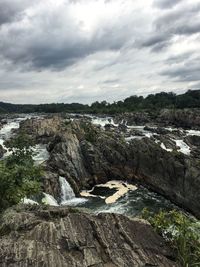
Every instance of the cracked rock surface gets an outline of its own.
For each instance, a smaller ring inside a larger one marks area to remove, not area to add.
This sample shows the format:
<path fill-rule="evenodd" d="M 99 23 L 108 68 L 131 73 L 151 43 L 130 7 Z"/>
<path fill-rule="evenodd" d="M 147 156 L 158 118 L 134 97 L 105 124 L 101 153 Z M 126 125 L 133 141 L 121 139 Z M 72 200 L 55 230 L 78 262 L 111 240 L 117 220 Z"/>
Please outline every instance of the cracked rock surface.
<path fill-rule="evenodd" d="M 113 214 L 104 214 L 94 215 L 72 208 L 57 208 L 49 207 L 49 208 L 21 206 L 7 210 L 1 218 L 0 227 L 0 266 L 5 267 L 70 267 L 132 267 L 153 266 L 166 267 L 179 266 L 173 260 L 173 254 L 169 247 L 167 247 L 162 238 L 155 233 L 152 228 L 146 221 L 137 219 L 131 219 L 121 215 Z"/>

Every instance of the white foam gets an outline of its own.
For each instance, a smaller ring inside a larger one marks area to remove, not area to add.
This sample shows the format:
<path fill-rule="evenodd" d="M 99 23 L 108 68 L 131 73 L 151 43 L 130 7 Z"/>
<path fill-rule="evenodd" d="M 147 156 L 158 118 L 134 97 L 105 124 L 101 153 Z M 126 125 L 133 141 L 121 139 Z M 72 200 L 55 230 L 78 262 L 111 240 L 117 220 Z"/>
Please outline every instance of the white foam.
<path fill-rule="evenodd" d="M 193 135 L 200 136 L 200 131 L 194 130 L 187 130 L 187 135 Z"/>
<path fill-rule="evenodd" d="M 189 146 L 182 140 L 173 140 L 176 142 L 176 146 L 181 147 L 177 150 L 180 152 L 186 155 L 190 155 L 191 150 Z"/>
<path fill-rule="evenodd" d="M 54 206 L 59 206 L 58 202 L 56 200 L 52 195 L 46 193 L 42 193 L 44 194 L 44 198 L 42 199 L 42 203 L 43 203 L 47 205 Z"/>
<path fill-rule="evenodd" d="M 96 125 L 100 125 L 101 127 L 105 127 L 106 124 L 110 124 L 117 127 L 118 125 L 117 123 L 116 125 L 111 117 L 107 117 L 105 118 L 94 118 L 92 119 L 92 123 Z"/>
<path fill-rule="evenodd" d="M 25 197 L 24 199 L 23 197 L 22 203 L 25 204 L 35 205 L 39 205 L 39 203 L 30 199 L 29 199 Z"/>
<path fill-rule="evenodd" d="M 163 143 L 161 143 L 160 147 L 165 150 L 169 152 L 172 152 L 174 150 L 166 148 L 165 144 Z"/>

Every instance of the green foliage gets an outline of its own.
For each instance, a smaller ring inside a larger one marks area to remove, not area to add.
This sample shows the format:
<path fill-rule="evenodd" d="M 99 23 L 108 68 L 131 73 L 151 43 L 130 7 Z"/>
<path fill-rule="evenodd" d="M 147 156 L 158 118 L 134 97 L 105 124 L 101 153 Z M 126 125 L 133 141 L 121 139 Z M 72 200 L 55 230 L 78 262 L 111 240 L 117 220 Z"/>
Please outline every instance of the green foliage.
<path fill-rule="evenodd" d="M 62 103 L 43 104 L 37 105 L 17 105 L 6 103 L 0 102 L 0 113 L 28 113 L 39 112 L 52 113 L 69 112 L 77 113 L 110 114 L 135 111 L 141 110 L 156 111 L 160 109 L 167 108 L 173 109 L 177 108 L 181 109 L 186 108 L 200 108 L 200 90 L 190 90 L 185 93 L 181 95 L 177 95 L 171 92 L 167 93 L 166 92 L 162 92 L 154 94 L 151 94 L 146 97 L 134 95 L 127 98 L 123 101 L 113 102 L 115 103 L 109 103 L 105 101 L 100 102 L 96 101 L 90 105 L 91 106 L 77 103 L 66 104 Z"/>
<path fill-rule="evenodd" d="M 157 214 L 153 216 L 147 209 L 143 209 L 143 218 L 148 220 L 157 232 L 165 238 L 165 239 L 175 251 L 177 257 L 177 261 L 181 264 L 182 267 L 195 267 L 200 266 L 200 226 L 198 222 L 182 213 L 175 210 L 169 212 L 165 212 L 161 211 Z"/>
<path fill-rule="evenodd" d="M 33 152 L 30 146 L 33 145 L 33 141 L 25 135 L 21 134 L 15 138 L 6 143 L 7 148 L 13 153 L 4 160 L 0 162 L 0 213 L 7 208 L 20 202 L 22 198 L 32 196 L 40 191 L 40 186 L 41 168 L 34 165 L 33 157 Z"/>

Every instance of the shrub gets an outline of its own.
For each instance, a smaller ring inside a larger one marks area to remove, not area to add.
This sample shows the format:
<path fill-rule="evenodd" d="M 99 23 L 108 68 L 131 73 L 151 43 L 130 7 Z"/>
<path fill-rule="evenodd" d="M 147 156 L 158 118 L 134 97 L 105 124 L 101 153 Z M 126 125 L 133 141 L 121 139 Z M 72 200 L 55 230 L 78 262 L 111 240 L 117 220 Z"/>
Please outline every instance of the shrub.
<path fill-rule="evenodd" d="M 7 208 L 18 203 L 25 197 L 29 197 L 39 192 L 41 187 L 40 185 L 41 169 L 40 167 L 34 165 L 33 157 L 33 152 L 31 146 L 33 144 L 31 140 L 25 135 L 22 134 L 6 143 L 7 148 L 13 153 L 4 160 L 0 162 L 0 213 Z"/>
<path fill-rule="evenodd" d="M 142 217 L 148 220 L 154 228 L 170 245 L 174 249 L 176 256 L 178 262 L 184 267 L 195 267 L 200 266 L 200 224 L 194 219 L 188 216 L 181 212 L 174 210 L 167 212 L 160 211 L 157 215 L 152 215 L 146 208 L 143 211 Z"/>

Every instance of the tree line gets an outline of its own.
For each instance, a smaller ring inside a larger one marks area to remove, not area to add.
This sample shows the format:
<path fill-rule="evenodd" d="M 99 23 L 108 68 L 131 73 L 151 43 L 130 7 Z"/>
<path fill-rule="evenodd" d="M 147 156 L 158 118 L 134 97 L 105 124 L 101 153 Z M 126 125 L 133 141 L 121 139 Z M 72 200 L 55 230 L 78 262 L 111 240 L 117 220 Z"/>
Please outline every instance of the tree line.
<path fill-rule="evenodd" d="M 162 92 L 154 94 L 151 94 L 146 97 L 134 95 L 129 97 L 122 101 L 117 101 L 112 103 L 108 103 L 107 101 L 98 102 L 98 100 L 90 105 L 77 103 L 65 104 L 67 103 L 58 103 L 44 104 L 34 105 L 24 104 L 26 105 L 18 104 L 12 104 L 8 103 L 0 102 L 0 113 L 58 113 L 62 112 L 81 113 L 91 113 L 96 114 L 101 113 L 112 114 L 126 112 L 131 112 L 143 110 L 159 110 L 165 108 L 176 108 L 180 109 L 187 108 L 200 108 L 200 90 L 188 90 L 186 93 L 178 95 L 172 92 Z"/>

